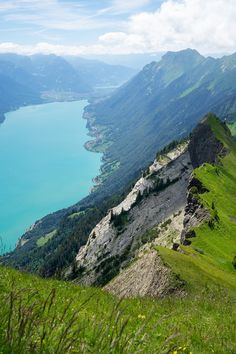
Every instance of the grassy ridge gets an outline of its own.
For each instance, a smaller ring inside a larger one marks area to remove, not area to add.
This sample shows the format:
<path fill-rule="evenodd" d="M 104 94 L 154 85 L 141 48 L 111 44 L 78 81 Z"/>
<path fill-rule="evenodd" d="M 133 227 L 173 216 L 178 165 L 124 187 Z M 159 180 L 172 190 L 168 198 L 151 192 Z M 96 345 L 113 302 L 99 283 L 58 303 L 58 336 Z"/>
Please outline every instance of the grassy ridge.
<path fill-rule="evenodd" d="M 235 136 L 236 136 L 236 122 L 233 123 L 228 125 L 232 135 Z"/>
<path fill-rule="evenodd" d="M 99 289 L 93 288 L 82 288 L 72 284 L 53 280 L 46 280 L 5 268 L 0 268 L 0 315 L 1 319 L 0 332 L 0 348 L 3 353 L 143 353 L 192 353 L 196 354 L 223 353 L 235 353 L 235 325 L 236 311 L 234 298 L 219 288 L 215 290 L 203 287 L 195 294 L 181 299 L 173 298 L 167 298 L 162 300 L 140 299 L 127 300 L 120 302 L 115 298 Z M 224 306 L 221 305 L 224 298 Z"/>
<path fill-rule="evenodd" d="M 196 177 L 210 192 L 198 195 L 203 204 L 210 212 L 212 216 L 212 223 L 205 222 L 195 229 L 196 237 L 191 239 L 191 246 L 181 246 L 184 254 L 177 254 L 168 250 L 159 248 L 159 251 L 169 265 L 175 268 L 188 283 L 192 289 L 209 284 L 222 286 L 227 288 L 234 292 L 236 291 L 236 271 L 232 264 L 236 251 L 236 144 L 231 138 L 229 133 L 213 115 L 209 115 L 208 121 L 211 128 L 217 137 L 229 152 L 224 158 L 221 158 L 219 164 L 215 165 L 205 164 L 194 171 Z M 217 220 L 214 218 L 217 214 Z"/>

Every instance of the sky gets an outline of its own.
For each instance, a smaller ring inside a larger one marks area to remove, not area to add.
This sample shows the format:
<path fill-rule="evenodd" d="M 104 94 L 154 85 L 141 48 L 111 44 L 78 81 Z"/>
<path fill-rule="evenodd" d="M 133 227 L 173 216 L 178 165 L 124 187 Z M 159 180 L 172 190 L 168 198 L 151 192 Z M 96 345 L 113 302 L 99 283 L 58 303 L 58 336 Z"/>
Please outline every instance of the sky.
<path fill-rule="evenodd" d="M 96 0 L 0 0 L 0 52 L 13 52 L 21 54 L 52 53 L 60 55 L 115 55 L 176 51 L 188 48 L 196 49 L 203 54 L 231 53 L 236 51 L 236 0 Z"/>

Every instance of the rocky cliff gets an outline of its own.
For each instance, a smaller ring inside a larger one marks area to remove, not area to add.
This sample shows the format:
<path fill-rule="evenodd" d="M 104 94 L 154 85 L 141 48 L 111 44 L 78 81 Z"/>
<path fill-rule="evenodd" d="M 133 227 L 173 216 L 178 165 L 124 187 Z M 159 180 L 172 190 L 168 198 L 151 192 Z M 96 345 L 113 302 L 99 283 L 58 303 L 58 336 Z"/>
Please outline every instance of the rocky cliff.
<path fill-rule="evenodd" d="M 227 150 L 223 145 L 216 137 L 213 133 L 210 126 L 209 127 L 207 116 L 196 126 L 192 133 L 189 145 L 189 151 L 193 167 L 196 168 L 206 162 L 209 163 L 216 163 L 220 157 L 226 156 Z"/>
<path fill-rule="evenodd" d="M 190 141 L 179 145 L 164 155 L 159 156 L 136 183 L 131 191 L 121 203 L 112 209 L 96 226 L 92 231 L 85 246 L 81 248 L 76 258 L 78 272 L 76 282 L 88 285 L 104 285 L 107 290 L 121 297 L 142 296 L 161 296 L 172 293 L 184 294 L 183 286 L 184 282 L 165 264 L 154 249 L 158 245 L 179 251 L 179 244 L 187 245 L 191 243 L 190 238 L 196 236 L 193 228 L 211 219 L 211 213 L 202 205 L 197 195 L 209 192 L 194 175 L 193 168 L 206 163 L 215 164 L 228 151 L 216 137 L 208 124 L 208 117 L 205 117 L 192 133 Z"/>
<path fill-rule="evenodd" d="M 192 168 L 189 155 L 187 148 L 188 144 L 186 143 L 178 146 L 172 151 L 158 158 L 154 162 L 137 182 L 131 191 L 123 201 L 109 212 L 92 231 L 89 237 L 87 244 L 81 248 L 76 258 L 77 263 L 82 271 L 81 277 L 79 281 L 87 285 L 97 284 L 102 285 L 111 279 L 134 258 L 142 245 L 153 239 L 158 239 L 157 243 L 165 246 L 172 247 L 172 243 L 177 241 L 180 235 L 177 228 L 163 238 L 163 233 L 165 233 L 165 229 L 169 229 L 173 218 L 181 217 L 181 213 L 186 203 L 186 191 Z M 151 235 L 145 234 L 156 226 Z"/>

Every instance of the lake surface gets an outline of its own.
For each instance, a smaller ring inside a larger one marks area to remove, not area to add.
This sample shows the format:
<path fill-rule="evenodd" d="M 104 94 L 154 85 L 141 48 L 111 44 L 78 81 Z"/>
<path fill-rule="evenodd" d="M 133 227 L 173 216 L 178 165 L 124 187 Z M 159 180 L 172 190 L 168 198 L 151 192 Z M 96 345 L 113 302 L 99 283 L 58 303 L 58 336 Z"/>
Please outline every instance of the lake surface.
<path fill-rule="evenodd" d="M 25 107 L 6 114 L 6 119 L 0 127 L 0 236 L 7 250 L 14 247 L 19 237 L 24 233 L 27 228 L 37 220 L 49 213 L 74 204 L 87 195 L 93 185 L 92 180 L 99 172 L 101 155 L 87 151 L 84 147 L 84 143 L 88 140 L 86 122 L 82 117 L 84 108 L 88 101 L 71 102 L 54 103 Z"/>

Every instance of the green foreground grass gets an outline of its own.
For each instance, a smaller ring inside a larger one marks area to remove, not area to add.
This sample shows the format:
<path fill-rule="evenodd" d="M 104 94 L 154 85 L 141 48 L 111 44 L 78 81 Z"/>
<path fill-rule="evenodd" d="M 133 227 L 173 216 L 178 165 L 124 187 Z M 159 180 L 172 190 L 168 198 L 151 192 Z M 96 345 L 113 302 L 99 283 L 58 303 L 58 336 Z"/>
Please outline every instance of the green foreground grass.
<path fill-rule="evenodd" d="M 235 337 L 236 315 L 235 298 L 218 287 L 205 287 L 195 293 L 182 298 L 167 298 L 162 300 L 142 299 L 126 300 L 122 302 L 100 289 L 92 288 L 84 288 L 65 282 L 53 280 L 46 280 L 9 269 L 0 267 L 0 316 L 1 320 L 0 335 L 0 348 L 3 353 L 145 353 L 202 353 L 235 353 Z"/>

